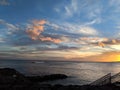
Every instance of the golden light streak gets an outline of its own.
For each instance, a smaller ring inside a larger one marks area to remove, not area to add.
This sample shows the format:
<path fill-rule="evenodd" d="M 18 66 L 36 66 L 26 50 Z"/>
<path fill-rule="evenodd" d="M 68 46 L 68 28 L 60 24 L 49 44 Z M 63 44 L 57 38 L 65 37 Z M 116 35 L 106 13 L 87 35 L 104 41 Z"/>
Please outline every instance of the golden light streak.
<path fill-rule="evenodd" d="M 114 52 L 110 51 L 112 52 L 105 52 L 100 55 L 91 56 L 85 59 L 89 59 L 90 61 L 103 62 L 119 62 L 120 60 L 120 52 L 118 52 L 112 51 Z"/>

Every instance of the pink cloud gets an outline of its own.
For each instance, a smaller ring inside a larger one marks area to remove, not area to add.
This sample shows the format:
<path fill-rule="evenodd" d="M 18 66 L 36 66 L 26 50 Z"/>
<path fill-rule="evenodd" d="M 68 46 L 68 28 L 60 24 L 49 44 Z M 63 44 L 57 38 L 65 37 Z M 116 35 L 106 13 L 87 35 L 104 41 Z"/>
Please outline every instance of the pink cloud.
<path fill-rule="evenodd" d="M 62 41 L 59 39 L 53 38 L 44 36 L 43 37 L 42 32 L 44 32 L 44 24 L 48 23 L 47 22 L 46 20 L 34 20 L 32 23 L 32 24 L 29 29 L 28 27 L 26 31 L 28 35 L 29 35 L 32 40 L 38 40 L 45 41 L 49 41 L 55 43 L 59 43 Z"/>

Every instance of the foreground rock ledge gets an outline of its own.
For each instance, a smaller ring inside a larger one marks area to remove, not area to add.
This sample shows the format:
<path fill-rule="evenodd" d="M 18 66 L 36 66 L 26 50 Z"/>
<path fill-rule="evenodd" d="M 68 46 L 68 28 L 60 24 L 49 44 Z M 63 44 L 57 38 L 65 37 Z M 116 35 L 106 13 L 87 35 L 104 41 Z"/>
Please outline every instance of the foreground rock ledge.
<path fill-rule="evenodd" d="M 64 79 L 68 77 L 67 76 L 63 74 L 54 74 L 42 76 L 26 76 L 22 74 L 14 69 L 8 68 L 3 68 L 1 69 L 0 70 L 0 85 L 5 84 L 25 84 L 42 82 L 47 81 L 51 81 L 60 79 Z"/>
<path fill-rule="evenodd" d="M 120 88 L 119 83 L 116 84 L 112 84 L 100 86 L 96 86 L 84 85 L 81 86 L 77 85 L 70 85 L 66 86 L 62 85 L 56 85 L 44 84 L 40 84 L 40 82 L 52 80 L 64 79 L 68 77 L 67 76 L 63 74 L 55 74 L 43 76 L 25 76 L 19 72 L 14 69 L 8 68 L 3 68 L 1 69 L 0 70 L 0 90 L 120 90 Z"/>

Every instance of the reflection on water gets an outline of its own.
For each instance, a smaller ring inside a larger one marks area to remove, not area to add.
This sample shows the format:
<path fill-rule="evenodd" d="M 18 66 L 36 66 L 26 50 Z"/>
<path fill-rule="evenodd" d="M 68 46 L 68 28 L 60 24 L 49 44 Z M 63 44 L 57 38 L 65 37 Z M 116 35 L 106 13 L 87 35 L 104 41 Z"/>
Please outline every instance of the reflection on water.
<path fill-rule="evenodd" d="M 113 74 L 120 72 L 120 63 L 89 63 L 73 62 L 62 62 L 46 61 L 43 62 L 42 60 L 41 62 L 37 61 L 15 60 L 0 60 L 0 67 L 9 67 L 14 68 L 21 72 L 22 73 L 26 74 L 27 75 L 41 75 L 57 73 L 65 74 L 69 76 L 69 78 L 64 80 L 60 80 L 48 82 L 46 83 L 57 84 L 55 83 L 64 84 L 77 84 L 77 85 L 90 83 L 91 82 L 106 74 L 111 72 Z"/>

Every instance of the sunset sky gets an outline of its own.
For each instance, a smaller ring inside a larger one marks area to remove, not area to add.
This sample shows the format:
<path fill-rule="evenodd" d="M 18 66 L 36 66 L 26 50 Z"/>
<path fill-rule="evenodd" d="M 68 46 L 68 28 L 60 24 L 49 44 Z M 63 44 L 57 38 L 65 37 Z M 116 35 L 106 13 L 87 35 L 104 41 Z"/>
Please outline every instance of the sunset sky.
<path fill-rule="evenodd" d="M 92 61 L 109 62 L 120 61 L 120 0 L 0 0 L 0 59 L 9 59 L 32 60 L 54 60 L 75 61 Z"/>

